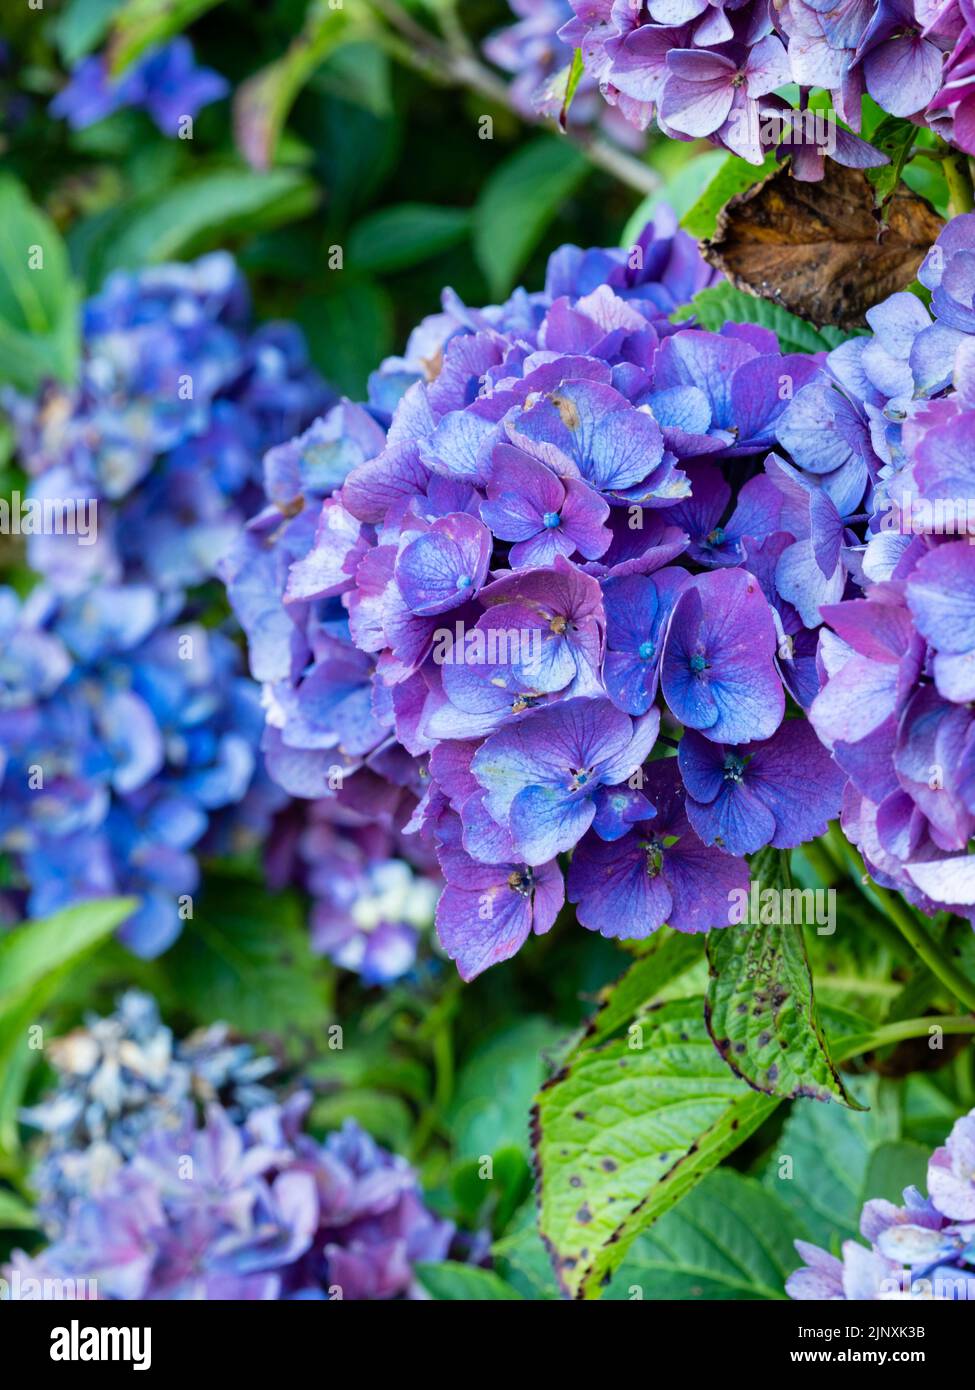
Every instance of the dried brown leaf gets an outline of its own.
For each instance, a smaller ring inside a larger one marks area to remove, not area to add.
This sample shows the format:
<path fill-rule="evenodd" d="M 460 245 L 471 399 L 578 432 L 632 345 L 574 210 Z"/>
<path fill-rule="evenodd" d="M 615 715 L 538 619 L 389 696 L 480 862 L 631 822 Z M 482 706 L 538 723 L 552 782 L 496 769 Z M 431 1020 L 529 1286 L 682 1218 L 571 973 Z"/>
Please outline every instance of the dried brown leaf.
<path fill-rule="evenodd" d="M 702 245 L 706 260 L 724 272 L 738 289 L 773 301 L 819 327 L 830 323 L 846 329 L 862 326 L 866 309 L 912 283 L 922 259 L 944 225 L 925 201 L 901 185 L 892 195 L 886 224 L 882 224 L 874 206 L 874 191 L 864 172 L 829 163 L 823 181 L 814 184 L 795 180 L 787 168 L 776 171 L 763 182 L 731 199 L 719 218 L 715 237 Z"/>

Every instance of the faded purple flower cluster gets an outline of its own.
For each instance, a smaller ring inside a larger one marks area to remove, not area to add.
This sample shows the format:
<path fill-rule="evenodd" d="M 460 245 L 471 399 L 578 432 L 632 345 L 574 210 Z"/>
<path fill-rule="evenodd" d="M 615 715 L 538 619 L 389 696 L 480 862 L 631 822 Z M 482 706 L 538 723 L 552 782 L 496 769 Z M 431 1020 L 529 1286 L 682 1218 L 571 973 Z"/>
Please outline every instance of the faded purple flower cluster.
<path fill-rule="evenodd" d="M 359 975 L 365 985 L 388 985 L 408 974 L 415 965 L 421 941 L 433 922 L 438 892 L 436 857 L 423 853 L 423 846 L 394 833 L 391 820 L 380 815 L 376 820 L 358 812 L 353 804 L 335 798 L 312 801 L 293 801 L 275 820 L 265 852 L 266 870 L 271 887 L 302 886 L 311 900 L 309 924 L 313 949 L 329 956 L 336 964 Z M 418 873 L 408 861 L 418 855 L 422 858 Z"/>
<path fill-rule="evenodd" d="M 559 31 L 573 16 L 569 0 L 509 0 L 510 8 L 517 17 L 516 22 L 492 34 L 483 45 L 485 54 L 492 63 L 513 77 L 510 91 L 515 107 L 530 118 L 538 113 L 561 119 L 566 99 L 571 55 L 560 40 Z M 566 116 L 569 126 L 589 126 L 600 120 L 617 141 L 634 147 L 642 143 L 640 132 L 615 109 L 602 101 L 596 81 L 584 73 Z"/>
<path fill-rule="evenodd" d="M 926 257 L 918 276 L 931 293 L 930 312 L 913 294 L 896 294 L 868 314 L 874 335 L 849 341 L 829 355 L 841 411 L 855 409 L 869 425 L 876 480 L 866 543 L 856 563 L 862 596 L 826 604 L 819 659 L 825 684 L 809 711 L 813 726 L 849 776 L 843 815 L 844 830 L 863 854 L 874 877 L 930 913 L 945 906 L 971 918 L 975 912 L 975 859 L 969 848 L 975 829 L 975 742 L 971 706 L 975 693 L 975 556 L 971 543 L 975 522 L 975 214 L 954 218 Z"/>
<path fill-rule="evenodd" d="M 165 45 L 151 50 L 114 78 L 110 72 L 106 57 L 100 54 L 83 58 L 51 105 L 51 115 L 67 120 L 73 129 L 84 129 L 124 108 L 144 109 L 164 135 L 177 136 L 188 118 L 192 120 L 203 107 L 224 97 L 229 90 L 229 83 L 215 70 L 197 66 L 192 45 L 186 37 L 177 37 Z"/>
<path fill-rule="evenodd" d="M 975 1110 L 957 1121 L 944 1145 L 933 1152 L 928 1168 L 926 1198 L 914 1186 L 905 1190 L 903 1208 L 883 1199 L 870 1200 L 864 1206 L 860 1222 L 861 1233 L 870 1244 L 869 1248 L 852 1239 L 844 1242 L 840 1259 L 805 1241 L 796 1241 L 796 1248 L 806 1264 L 790 1276 L 785 1291 L 795 1300 L 853 1300 L 922 1299 L 971 1300 L 975 1295 Z"/>
<path fill-rule="evenodd" d="M 200 851 L 243 849 L 264 839 L 270 814 L 284 799 L 260 773 L 255 749 L 263 722 L 257 687 L 246 677 L 234 637 L 223 629 L 220 591 L 205 584 L 259 494 L 255 479 L 262 451 L 306 423 L 330 398 L 307 362 L 298 330 L 284 324 L 252 328 L 245 285 L 228 256 L 219 253 L 196 262 L 113 276 L 85 309 L 83 364 L 77 389 L 52 385 L 35 399 L 7 398 L 18 435 L 19 458 L 32 481 L 16 522 L 27 538 L 29 564 L 42 581 L 25 600 L 0 589 L 0 853 L 8 862 L 2 916 L 41 916 L 92 897 L 134 892 L 142 901 L 121 934 L 134 951 L 151 956 L 167 948 L 182 927 L 181 901 L 198 887 Z"/>
<path fill-rule="evenodd" d="M 573 16 L 558 32 L 563 43 L 581 51 L 587 73 L 597 81 L 606 100 L 641 130 L 655 120 L 665 135 L 680 139 L 705 138 L 758 165 L 772 147 L 792 156 L 795 176 L 806 180 L 822 178 L 825 154 L 850 167 L 868 167 L 888 162 L 854 133 L 861 128 L 861 97 L 867 92 L 886 113 L 927 124 L 966 149 L 973 149 L 973 30 L 970 0 L 933 4 L 926 0 L 846 0 L 838 5 L 821 0 L 788 0 L 775 5 L 759 0 L 570 0 Z M 828 92 L 837 114 L 852 129 L 820 128 L 807 104 L 813 89 Z M 794 111 L 781 94 L 792 83 L 800 88 L 800 109 Z"/>
<path fill-rule="evenodd" d="M 225 1024 L 216 1024 L 178 1040 L 162 1022 L 155 999 L 134 989 L 120 997 L 115 1012 L 107 1017 L 89 1016 L 83 1026 L 47 1044 L 46 1058 L 58 1075 L 56 1088 L 35 1106 L 21 1112 L 20 1120 L 43 1134 L 31 1180 L 44 1230 L 52 1238 L 62 1230 L 77 1199 L 97 1195 L 124 1165 L 148 1131 L 178 1124 L 186 1103 L 220 1102 L 237 1120 L 274 1100 L 266 1081 L 277 1065 L 272 1057 L 256 1055 L 249 1044 L 235 1040 Z"/>
<path fill-rule="evenodd" d="M 42 1297 L 45 1280 L 71 1280 L 77 1296 L 119 1300 L 384 1299 L 417 1296 L 412 1267 L 417 1261 L 445 1259 L 455 1231 L 426 1207 L 415 1172 L 404 1159 L 386 1152 L 351 1120 L 321 1143 L 304 1129 L 311 1096 L 301 1090 L 278 1102 L 260 1082 L 271 1064 L 252 1055 L 246 1045 L 230 1044 L 223 1028 L 175 1045 L 145 996 L 128 996 L 121 1013 L 63 1041 L 60 1055 L 66 1074 L 58 1091 L 31 1118 L 92 1148 L 59 1146 L 55 1171 L 62 1180 L 84 1176 L 68 1202 L 60 1189 L 53 1242 L 33 1259 L 16 1251 L 6 1278 L 25 1297 Z M 41 1169 L 43 1188 L 52 1171 L 50 1154 Z"/>
<path fill-rule="evenodd" d="M 441 942 L 467 979 L 551 927 L 568 893 L 583 925 L 609 936 L 644 937 L 664 923 L 692 932 L 727 924 L 729 892 L 748 883 L 744 854 L 768 843 L 785 848 L 817 835 L 837 810 L 844 777 L 801 719 L 785 719 L 787 694 L 806 707 L 818 690 L 815 656 L 819 598 L 842 595 L 849 561 L 846 522 L 866 490 L 866 421 L 837 417 L 837 434 L 808 429 L 798 404 L 812 390 L 832 407 L 831 388 L 818 357 L 784 355 L 767 329 L 729 324 L 720 334 L 675 328 L 668 316 L 711 279 L 692 242 L 663 218 L 627 250 L 560 249 L 550 260 L 544 291 L 473 311 L 446 291 L 443 311 L 416 329 L 404 358 L 388 361 L 372 379 L 368 406 L 344 403 L 266 461 L 267 504 L 225 565 L 231 599 L 249 637 L 253 675 L 265 684 L 267 770 L 292 796 L 335 799 L 436 847 L 446 885 L 436 914 Z M 572 852 L 566 884 L 559 857 Z"/>

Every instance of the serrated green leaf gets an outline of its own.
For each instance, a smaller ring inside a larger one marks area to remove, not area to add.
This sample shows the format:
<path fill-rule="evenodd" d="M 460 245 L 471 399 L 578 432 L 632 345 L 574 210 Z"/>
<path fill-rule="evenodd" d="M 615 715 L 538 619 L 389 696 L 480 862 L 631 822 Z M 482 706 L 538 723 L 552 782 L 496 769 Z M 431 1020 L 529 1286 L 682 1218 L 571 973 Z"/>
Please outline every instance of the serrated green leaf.
<path fill-rule="evenodd" d="M 32 203 L 23 188 L 11 177 L 0 178 L 0 381 L 32 393 L 50 376 L 70 382 L 76 374 L 80 348 L 80 293 L 71 275 L 66 249 L 53 222 Z"/>
<path fill-rule="evenodd" d="M 575 146 L 562 139 L 542 137 L 521 148 L 502 163 L 486 180 L 474 211 L 474 248 L 476 258 L 487 278 L 492 295 L 500 299 L 509 292 L 548 225 L 563 203 L 583 181 L 589 168 L 586 158 Z"/>
<path fill-rule="evenodd" d="M 124 0 L 115 21 L 109 52 L 110 69 L 115 75 L 120 73 L 152 46 L 162 43 L 180 33 L 200 16 L 218 4 L 221 0 Z"/>
<path fill-rule="evenodd" d="M 541 1229 L 563 1289 L 574 1297 L 597 1297 L 604 1279 L 618 1267 L 635 1237 L 673 1206 L 771 1113 L 778 1101 L 751 1090 L 731 1074 L 715 1050 L 706 1029 L 700 998 L 666 1004 L 646 1017 L 640 1037 L 615 1038 L 577 1052 L 540 1093 L 534 1113 L 534 1135 Z"/>
<path fill-rule="evenodd" d="M 870 135 L 870 144 L 888 156 L 891 163 L 866 170 L 867 177 L 873 185 L 878 204 L 882 204 L 890 197 L 900 180 L 917 136 L 917 126 L 905 119 L 887 115 Z"/>
<path fill-rule="evenodd" d="M 771 848 L 754 855 L 751 865 L 752 892 L 778 894 L 779 917 L 789 916 L 789 923 L 746 922 L 708 933 L 707 946 L 710 974 L 706 1003 L 706 1021 L 713 1042 L 734 1073 L 756 1089 L 783 1098 L 805 1097 L 821 1101 L 837 1100 L 854 1108 L 859 1108 L 844 1086 L 831 1059 L 815 1005 L 812 979 L 801 924 L 806 914 L 801 895 L 815 890 L 793 889 L 784 854 Z"/>
<path fill-rule="evenodd" d="M 495 1273 L 481 1268 L 452 1261 L 438 1262 L 421 1262 L 414 1265 L 414 1274 L 433 1299 L 439 1301 L 520 1301 L 522 1296 Z"/>
<path fill-rule="evenodd" d="M 735 155 L 728 155 L 708 183 L 704 191 L 681 220 L 681 225 L 692 236 L 699 240 L 710 237 L 714 234 L 719 214 L 732 197 L 754 186 L 778 166 L 773 152 L 767 157 L 762 165 L 755 166 Z"/>
<path fill-rule="evenodd" d="M 746 293 L 725 282 L 699 292 L 688 305 L 681 306 L 672 317 L 675 322 L 683 322 L 694 317 L 700 327 L 717 332 L 727 322 L 756 324 L 776 332 L 782 352 L 817 352 L 830 350 L 849 338 L 858 335 L 828 325 L 818 329 L 776 303 Z"/>
<path fill-rule="evenodd" d="M 859 1079 L 857 1084 L 870 1109 L 857 1111 L 834 1105 L 794 1104 L 776 1144 L 762 1182 L 784 1202 L 807 1229 L 809 1239 L 826 1248 L 858 1234 L 860 1212 L 865 1201 L 873 1195 L 867 1188 L 872 1155 L 881 1145 L 900 1140 L 902 1123 L 895 1095 L 874 1076 Z"/>
<path fill-rule="evenodd" d="M 803 1236 L 804 1228 L 788 1208 L 756 1180 L 726 1168 L 709 1173 L 691 1194 L 634 1243 L 624 1264 L 611 1283 L 606 1297 L 693 1301 L 746 1300 L 785 1300 L 784 1282 L 797 1265 L 793 1241 Z"/>
<path fill-rule="evenodd" d="M 349 268 L 359 272 L 382 273 L 399 270 L 433 258 L 463 241 L 470 232 L 472 214 L 466 209 L 416 203 L 404 203 L 380 209 L 358 222 L 349 234 L 345 259 Z"/>
<path fill-rule="evenodd" d="M 506 1146 L 514 1146 L 527 1156 L 530 1150 L 528 1115 L 533 1099 L 546 1077 L 546 1053 L 558 1043 L 562 1032 L 546 1019 L 529 1017 L 513 1022 L 509 1027 L 489 1038 L 471 1054 L 460 1073 L 448 1118 L 455 1154 L 461 1159 L 478 1159 L 481 1155 L 494 1154 Z M 504 1086 L 498 1087 L 498 1076 L 506 1078 Z"/>
<path fill-rule="evenodd" d="M 704 947 L 700 937 L 663 928 L 650 938 L 644 952 L 620 979 L 603 991 L 599 1007 L 589 1023 L 579 1046 L 590 1047 L 622 1028 L 638 1021 L 640 1014 L 654 1007 L 660 991 L 703 959 Z"/>
<path fill-rule="evenodd" d="M 285 121 L 299 93 L 325 59 L 355 32 L 350 14 L 343 9 L 330 7 L 326 0 L 313 0 L 303 27 L 282 56 L 247 80 L 238 88 L 233 101 L 235 138 L 242 155 L 255 169 L 266 170 L 271 166 Z"/>
<path fill-rule="evenodd" d="M 331 1011 L 331 967 L 311 952 L 303 910 L 297 898 L 291 893 L 269 894 L 247 880 L 213 878 L 197 906 L 195 916 L 159 965 L 171 991 L 186 1009 L 203 1022 L 226 1021 L 245 1033 L 274 1032 L 289 1038 L 297 1029 L 310 1033 L 329 1024 Z"/>

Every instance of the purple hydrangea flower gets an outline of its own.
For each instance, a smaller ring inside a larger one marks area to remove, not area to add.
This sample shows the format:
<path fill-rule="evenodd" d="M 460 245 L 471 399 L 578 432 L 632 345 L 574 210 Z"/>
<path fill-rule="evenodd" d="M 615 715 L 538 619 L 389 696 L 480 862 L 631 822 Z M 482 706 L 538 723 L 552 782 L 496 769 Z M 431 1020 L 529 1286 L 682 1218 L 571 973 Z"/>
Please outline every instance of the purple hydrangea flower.
<path fill-rule="evenodd" d="M 214 70 L 197 66 L 191 42 L 182 36 L 147 53 L 116 78 L 111 77 L 106 58 L 98 54 L 84 58 L 73 72 L 69 81 L 50 105 L 54 117 L 66 119 L 74 129 L 83 129 L 124 108 L 141 108 L 147 111 L 163 134 L 175 136 L 186 117 L 194 118 L 201 108 L 226 96 L 230 84 Z"/>
<path fill-rule="evenodd" d="M 563 248 L 549 260 L 545 290 L 475 311 L 445 291 L 444 310 L 417 329 L 405 353 L 374 375 L 367 406 L 343 405 L 266 462 L 267 507 L 255 517 L 223 570 L 250 643 L 268 717 L 263 746 L 268 771 L 290 794 L 376 819 L 422 854 L 436 851 L 447 883 L 437 914 L 440 939 L 466 979 L 514 953 L 531 933 L 549 930 L 561 904 L 563 863 L 638 855 L 643 825 L 660 813 L 645 785 L 662 719 L 675 734 L 697 730 L 710 745 L 749 748 L 744 759 L 774 765 L 778 743 L 761 753 L 783 721 L 787 686 L 807 706 L 819 689 L 815 652 L 818 604 L 796 606 L 789 547 L 801 547 L 842 586 L 850 541 L 846 524 L 869 486 L 867 466 L 837 460 L 822 484 L 819 473 L 769 451 L 796 395 L 819 384 L 846 402 L 820 356 L 782 356 L 773 333 L 756 326 L 727 325 L 721 334 L 674 328 L 668 315 L 708 280 L 695 247 L 667 219 L 626 250 Z M 727 920 L 725 894 L 746 872 L 741 855 L 704 845 L 680 809 L 682 845 L 671 890 L 655 880 L 635 934 L 656 928 L 662 903 L 680 928 L 704 929 L 689 900 L 686 874 L 712 872 L 723 910 L 705 892 L 701 912 Z M 818 770 L 821 792 L 789 832 L 813 835 L 836 806 L 841 773 Z M 319 453 L 331 463 L 313 483 L 308 460 Z M 621 931 L 632 917 L 605 904 Z M 853 447 L 870 441 L 860 415 Z M 788 833 L 763 822 L 770 838 Z"/>
<path fill-rule="evenodd" d="M 879 1198 L 866 1202 L 861 1215 L 860 1231 L 870 1245 L 869 1249 L 853 1239 L 844 1242 L 840 1259 L 806 1242 L 797 1240 L 796 1247 L 805 1264 L 788 1279 L 785 1291 L 795 1300 L 970 1299 L 975 1285 L 975 1225 L 975 1110 L 957 1120 L 944 1146 L 934 1151 L 927 1172 L 927 1198 L 915 1188 L 905 1189 L 903 1207 Z"/>
<path fill-rule="evenodd" d="M 73 1204 L 60 1236 L 33 1260 L 16 1251 L 13 1268 L 24 1290 L 31 1280 L 71 1279 L 93 1288 L 93 1297 L 112 1300 L 170 1300 L 385 1299 L 420 1296 L 411 1272 L 415 1262 L 445 1258 L 453 1236 L 453 1226 L 435 1217 L 424 1204 L 415 1174 L 406 1161 L 383 1150 L 351 1120 L 321 1143 L 301 1131 L 310 1096 L 299 1092 L 283 1103 L 256 1109 L 240 1123 L 216 1102 L 208 1105 L 201 1125 L 188 1107 L 178 1123 L 148 1129 L 126 1162 L 97 1193 Z"/>

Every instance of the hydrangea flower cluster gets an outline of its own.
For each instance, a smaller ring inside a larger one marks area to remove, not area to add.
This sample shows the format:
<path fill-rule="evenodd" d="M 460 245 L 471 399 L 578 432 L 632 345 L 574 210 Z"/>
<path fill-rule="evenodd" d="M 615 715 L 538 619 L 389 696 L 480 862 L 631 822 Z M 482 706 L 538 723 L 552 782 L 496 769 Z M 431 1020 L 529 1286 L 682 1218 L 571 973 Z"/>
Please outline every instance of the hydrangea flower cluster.
<path fill-rule="evenodd" d="M 186 1104 L 220 1102 L 236 1121 L 273 1101 L 273 1093 L 265 1083 L 277 1064 L 271 1056 L 256 1056 L 251 1045 L 234 1040 L 227 1025 L 216 1024 L 178 1041 L 161 1020 L 155 999 L 134 989 L 120 997 L 115 1012 L 107 1017 L 89 1016 L 84 1026 L 50 1042 L 45 1055 L 58 1074 L 57 1088 L 40 1103 L 21 1112 L 21 1120 L 44 1135 L 31 1183 L 39 1196 L 39 1211 L 48 1235 L 60 1232 L 76 1199 L 98 1194 L 124 1165 L 148 1131 L 177 1125 Z"/>
<path fill-rule="evenodd" d="M 365 985 L 388 985 L 408 974 L 415 966 L 421 941 L 433 922 L 438 890 L 436 858 L 426 855 L 417 872 L 408 861 L 418 853 L 415 846 L 394 833 L 389 822 L 366 820 L 351 807 L 334 799 L 292 802 L 274 821 L 265 857 L 270 886 L 300 885 L 312 900 L 309 924 L 313 949 L 329 956 L 336 964 L 359 975 Z"/>
<path fill-rule="evenodd" d="M 83 1172 L 87 1186 L 62 1206 L 54 1241 L 34 1259 L 16 1251 L 7 1281 L 27 1289 L 29 1280 L 71 1279 L 81 1295 L 103 1299 L 385 1299 L 418 1295 L 411 1268 L 417 1261 L 444 1259 L 455 1231 L 426 1208 L 415 1173 L 406 1161 L 385 1151 L 351 1120 L 320 1143 L 304 1127 L 311 1096 L 300 1090 L 279 1101 L 261 1083 L 272 1063 L 231 1042 L 222 1026 L 174 1045 L 149 999 L 128 995 L 117 1014 L 63 1040 L 57 1061 L 65 1068 L 62 1086 L 33 1116 L 54 1133 L 56 1146 L 39 1170 L 44 1187 L 52 1173 L 72 1182 Z"/>
<path fill-rule="evenodd" d="M 264 839 L 270 815 L 285 800 L 258 768 L 256 745 L 263 722 L 258 690 L 243 672 L 237 644 L 220 626 L 219 592 L 204 585 L 255 501 L 261 451 L 306 423 L 330 398 L 308 363 L 299 333 L 285 324 L 252 329 L 245 287 L 230 258 L 221 253 L 194 263 L 113 276 L 85 309 L 82 378 L 75 390 L 53 385 L 35 399 L 8 398 L 31 488 L 25 513 L 29 563 L 42 581 L 23 602 L 10 590 L 0 590 L 0 850 L 12 863 L 4 916 L 43 915 L 88 898 L 132 892 L 142 904 L 123 929 L 124 940 L 141 954 L 154 955 L 169 945 L 182 927 L 180 900 L 198 886 L 198 851 L 244 849 Z"/>
<path fill-rule="evenodd" d="M 705 138 L 756 164 L 775 146 L 792 157 L 797 178 L 822 178 L 824 153 L 850 167 L 867 167 L 888 162 L 854 133 L 861 129 L 861 98 L 866 92 L 889 114 L 926 124 L 967 150 L 975 150 L 975 126 L 971 117 L 973 17 L 969 1 L 888 0 L 834 5 L 815 0 L 788 0 L 776 5 L 758 0 L 569 0 L 574 15 L 558 32 L 564 44 L 581 51 L 587 73 L 598 82 L 602 95 L 633 125 L 644 130 L 654 119 L 667 136 L 680 139 Z M 820 131 L 805 109 L 810 89 L 828 91 L 836 111 L 852 130 Z M 801 88 L 800 110 L 795 113 L 779 93 L 792 82 Z"/>
<path fill-rule="evenodd" d="M 509 5 L 518 20 L 489 36 L 482 47 L 487 58 L 503 71 L 513 76 L 509 94 L 516 109 L 530 119 L 540 113 L 556 119 L 562 119 L 571 56 L 560 40 L 559 31 L 573 16 L 569 0 L 509 0 Z M 641 134 L 616 109 L 602 102 L 595 79 L 584 73 L 567 114 L 568 125 L 590 126 L 600 121 L 619 143 L 634 147 L 642 143 Z"/>
<path fill-rule="evenodd" d="M 151 49 L 117 77 L 112 77 L 106 57 L 100 54 L 84 58 L 73 71 L 69 81 L 50 104 L 51 115 L 67 121 L 73 129 L 84 129 L 124 108 L 145 109 L 163 134 L 173 137 L 179 134 L 187 118 L 194 118 L 203 107 L 224 97 L 229 92 L 229 83 L 217 71 L 197 65 L 192 45 L 187 38 L 180 36 L 162 46 Z"/>
<path fill-rule="evenodd" d="M 861 1215 L 860 1229 L 870 1248 L 854 1240 L 844 1241 L 841 1259 L 807 1242 L 796 1241 L 796 1247 L 806 1264 L 790 1276 L 785 1291 L 795 1300 L 848 1300 L 929 1299 L 970 1300 L 975 1294 L 975 1110 L 957 1121 L 944 1145 L 933 1152 L 927 1172 L 927 1198 L 912 1186 L 904 1191 L 902 1208 L 884 1199 L 868 1200 Z"/>
<path fill-rule="evenodd" d="M 729 923 L 729 892 L 748 883 L 744 854 L 768 843 L 785 848 L 816 836 L 838 809 L 844 776 L 801 719 L 785 719 L 787 695 L 807 707 L 818 690 L 815 656 L 819 596 L 841 597 L 847 572 L 846 522 L 867 487 L 866 465 L 850 444 L 794 410 L 804 390 L 832 391 L 818 356 L 784 355 L 767 329 L 730 324 L 719 334 L 675 327 L 668 316 L 712 278 L 692 241 L 663 216 L 629 249 L 556 251 L 541 293 L 518 291 L 503 305 L 472 311 L 446 291 L 442 311 L 415 330 L 404 358 L 389 360 L 372 379 L 367 406 L 344 403 L 266 460 L 267 507 L 255 517 L 225 568 L 231 599 L 249 637 L 253 675 L 265 685 L 267 769 L 293 796 L 334 800 L 435 844 L 446 883 L 436 914 L 441 942 L 467 979 L 551 927 L 568 892 L 583 925 L 609 936 L 644 937 L 663 923 L 692 932 Z M 855 415 L 840 428 L 867 436 L 867 424 Z M 573 854 L 566 885 L 559 856 Z"/>
<path fill-rule="evenodd" d="M 865 544 L 855 560 L 861 594 L 823 606 L 824 628 L 819 657 L 824 686 L 810 708 L 811 723 L 849 777 L 842 824 L 878 882 L 898 890 L 927 913 L 945 907 L 975 920 L 975 858 L 969 848 L 975 828 L 975 740 L 971 711 L 975 649 L 975 554 L 969 541 L 975 528 L 975 315 L 972 305 L 972 269 L 975 265 L 975 214 L 952 220 L 924 261 L 918 276 L 931 293 L 930 311 L 912 294 L 897 294 L 868 313 L 874 335 L 851 340 L 829 355 L 839 412 L 855 411 L 870 429 L 869 465 L 876 480 Z"/>

